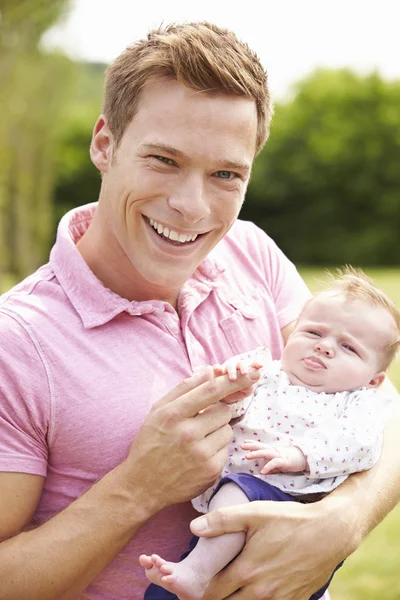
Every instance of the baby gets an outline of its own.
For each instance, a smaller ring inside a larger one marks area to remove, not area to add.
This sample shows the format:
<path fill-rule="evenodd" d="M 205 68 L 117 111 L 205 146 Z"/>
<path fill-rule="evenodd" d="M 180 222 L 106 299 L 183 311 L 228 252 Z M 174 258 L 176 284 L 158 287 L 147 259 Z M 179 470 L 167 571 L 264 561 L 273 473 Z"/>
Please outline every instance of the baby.
<path fill-rule="evenodd" d="M 232 379 L 251 368 L 261 368 L 266 359 L 263 375 L 251 396 L 233 406 L 233 437 L 229 451 L 229 458 L 218 482 L 192 503 L 199 512 L 256 500 L 300 501 L 308 502 L 317 500 L 343 482 L 350 473 L 371 468 L 379 458 L 383 427 L 390 414 L 393 400 L 378 389 L 400 344 L 400 314 L 390 300 L 360 271 L 348 268 L 329 288 L 317 294 L 307 302 L 283 351 L 281 361 L 274 361 L 259 349 L 245 356 L 235 357 L 214 368 L 215 375 L 226 374 Z M 140 557 L 140 562 L 152 583 L 144 596 L 149 600 L 176 598 L 183 600 L 200 600 L 212 577 L 229 563 L 241 550 L 245 542 L 245 532 L 239 532 L 214 538 L 201 538 L 190 554 L 179 563 L 168 562 L 157 555 Z M 309 599 L 322 598 L 329 582 Z"/>

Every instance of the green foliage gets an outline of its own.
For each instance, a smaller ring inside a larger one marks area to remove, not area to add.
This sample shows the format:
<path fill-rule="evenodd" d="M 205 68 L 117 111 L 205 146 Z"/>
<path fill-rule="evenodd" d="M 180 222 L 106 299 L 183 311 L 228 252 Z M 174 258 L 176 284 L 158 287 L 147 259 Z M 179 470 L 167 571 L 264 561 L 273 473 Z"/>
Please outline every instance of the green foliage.
<path fill-rule="evenodd" d="M 96 64 L 76 63 L 75 68 L 75 75 L 77 83 L 74 89 L 74 95 L 68 107 L 68 112 L 62 125 L 60 140 L 60 146 L 56 164 L 56 183 L 54 191 L 54 201 L 53 228 L 55 229 L 60 217 L 73 207 L 97 201 L 100 184 L 99 173 L 90 160 L 89 149 L 93 127 L 96 120 L 101 111 L 101 106 L 105 64 Z"/>
<path fill-rule="evenodd" d="M 42 53 L 38 45 L 41 35 L 50 24 L 61 15 L 69 3 L 64 0 L 0 0 L 0 24 L 1 28 L 0 45 L 0 111 L 4 118 L 0 122 L 0 272 L 22 276 L 35 268 L 43 261 L 53 229 L 52 210 L 52 197 L 55 174 L 55 157 L 58 151 L 59 128 L 73 83 L 74 75 L 73 63 L 62 55 Z"/>
<path fill-rule="evenodd" d="M 66 14 L 70 4 L 70 0 L 0 0 L 0 20 L 1 26 L 0 49 L 1 53 L 9 55 L 19 53 L 23 53 L 37 46 L 41 36 L 52 24 Z"/>
<path fill-rule="evenodd" d="M 293 100 L 276 107 L 270 140 L 256 162 L 242 217 L 255 221 L 270 234 L 294 261 L 312 264 L 327 264 L 346 263 L 375 265 L 382 264 L 391 265 L 398 264 L 397 246 L 400 233 L 400 133 L 400 82 L 386 82 L 376 72 L 364 78 L 346 70 L 319 70 L 296 86 Z"/>

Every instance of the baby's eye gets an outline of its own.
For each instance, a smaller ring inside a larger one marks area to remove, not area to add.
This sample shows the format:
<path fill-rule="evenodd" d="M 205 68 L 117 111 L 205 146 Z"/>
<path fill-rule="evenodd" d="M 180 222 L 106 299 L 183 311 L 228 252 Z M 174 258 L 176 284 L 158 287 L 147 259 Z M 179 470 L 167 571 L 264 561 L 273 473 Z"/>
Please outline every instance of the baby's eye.
<path fill-rule="evenodd" d="M 321 336 L 320 332 L 319 332 L 315 330 L 307 330 L 308 335 L 309 334 L 317 337 L 321 337 Z"/>
<path fill-rule="evenodd" d="M 352 346 L 348 344 L 343 344 L 343 347 L 353 353 L 357 354 L 357 353 L 356 349 Z"/>

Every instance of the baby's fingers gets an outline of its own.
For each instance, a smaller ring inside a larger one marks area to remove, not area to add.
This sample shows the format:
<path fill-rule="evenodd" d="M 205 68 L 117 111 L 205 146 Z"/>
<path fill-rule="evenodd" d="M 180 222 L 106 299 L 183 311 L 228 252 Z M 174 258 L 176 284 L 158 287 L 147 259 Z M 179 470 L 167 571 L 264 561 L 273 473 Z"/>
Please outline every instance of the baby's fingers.
<path fill-rule="evenodd" d="M 280 458 L 274 458 L 271 460 L 261 469 L 260 473 L 264 475 L 274 472 L 281 472 L 286 464 L 284 459 Z"/>
<path fill-rule="evenodd" d="M 270 457 L 266 454 L 266 450 L 264 449 L 259 449 L 261 450 L 257 450 L 251 451 L 245 454 L 245 458 L 249 460 L 252 460 L 262 458 L 269 459 Z"/>
<path fill-rule="evenodd" d="M 266 448 L 265 444 L 261 442 L 252 440 L 246 440 L 241 444 L 241 448 L 244 450 L 257 450 Z"/>

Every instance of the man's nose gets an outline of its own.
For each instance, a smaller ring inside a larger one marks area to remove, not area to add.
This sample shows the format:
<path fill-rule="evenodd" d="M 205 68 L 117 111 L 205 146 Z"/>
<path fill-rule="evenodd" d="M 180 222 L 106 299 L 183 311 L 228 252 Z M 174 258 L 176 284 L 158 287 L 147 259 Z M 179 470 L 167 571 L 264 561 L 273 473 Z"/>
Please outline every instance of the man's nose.
<path fill-rule="evenodd" d="M 320 340 L 314 345 L 315 350 L 328 357 L 331 358 L 335 355 L 333 344 L 328 341 L 330 340 Z"/>
<path fill-rule="evenodd" d="M 211 209 L 211 201 L 207 194 L 206 187 L 202 177 L 196 174 L 180 179 L 179 184 L 176 189 L 172 192 L 168 199 L 168 203 L 170 207 L 178 211 L 181 215 L 184 221 L 189 224 L 195 224 L 210 215 Z"/>

